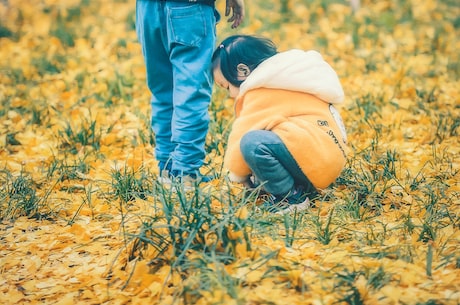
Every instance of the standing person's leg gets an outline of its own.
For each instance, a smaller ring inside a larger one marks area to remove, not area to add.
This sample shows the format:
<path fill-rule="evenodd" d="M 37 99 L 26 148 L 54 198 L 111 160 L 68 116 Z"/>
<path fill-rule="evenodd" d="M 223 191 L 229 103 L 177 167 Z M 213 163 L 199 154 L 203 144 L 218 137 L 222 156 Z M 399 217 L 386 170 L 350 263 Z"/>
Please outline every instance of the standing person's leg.
<path fill-rule="evenodd" d="M 265 190 L 279 198 L 290 195 L 296 187 L 300 187 L 303 194 L 309 197 L 316 194 L 316 190 L 308 179 L 303 173 L 282 141 L 275 133 L 265 130 L 255 130 L 247 133 L 242 139 L 240 145 L 243 156 L 248 165 L 251 169 L 255 177 L 262 183 Z"/>
<path fill-rule="evenodd" d="M 136 29 L 139 41 L 141 45 L 146 67 L 147 83 L 148 87 L 151 92 L 151 122 L 152 128 L 155 138 L 155 156 L 159 163 L 160 171 L 164 169 L 169 170 L 171 165 L 170 156 L 175 147 L 171 140 L 172 135 L 171 128 L 171 123 L 173 115 L 173 70 L 169 58 L 167 47 L 167 37 L 165 23 L 164 2 L 160 1 L 138 0 L 136 4 Z"/>
<path fill-rule="evenodd" d="M 208 109 L 211 98 L 212 88 L 211 59 L 216 39 L 215 25 L 216 26 L 215 8 L 202 4 L 192 4 L 176 2 L 166 2 L 167 12 L 167 26 L 170 57 L 173 67 L 173 83 L 174 91 L 173 96 L 174 110 L 172 120 L 172 141 L 175 145 L 175 151 L 171 154 L 172 160 L 172 171 L 174 175 L 199 175 L 199 169 L 203 165 L 205 156 L 205 141 L 208 130 L 209 118 Z"/>

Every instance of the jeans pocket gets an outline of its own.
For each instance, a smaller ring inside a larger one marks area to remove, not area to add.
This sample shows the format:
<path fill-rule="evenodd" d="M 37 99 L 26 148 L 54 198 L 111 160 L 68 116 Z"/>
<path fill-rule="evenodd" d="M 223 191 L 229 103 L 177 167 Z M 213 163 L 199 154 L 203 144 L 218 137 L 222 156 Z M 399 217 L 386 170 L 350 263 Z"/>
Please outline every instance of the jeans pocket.
<path fill-rule="evenodd" d="M 170 41 L 181 44 L 191 46 L 197 46 L 206 35 L 208 35 L 206 26 L 207 22 L 205 13 L 204 13 L 202 5 L 194 4 L 193 5 L 169 7 L 168 21 L 170 22 Z"/>

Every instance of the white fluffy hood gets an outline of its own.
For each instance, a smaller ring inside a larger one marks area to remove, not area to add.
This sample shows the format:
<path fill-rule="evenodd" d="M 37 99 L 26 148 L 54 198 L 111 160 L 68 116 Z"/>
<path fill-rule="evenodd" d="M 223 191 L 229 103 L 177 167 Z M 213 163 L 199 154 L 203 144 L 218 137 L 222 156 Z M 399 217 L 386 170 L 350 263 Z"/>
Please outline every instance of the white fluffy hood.
<path fill-rule="evenodd" d="M 344 98 L 344 93 L 338 77 L 336 73 L 328 63 L 324 61 L 320 53 L 316 51 L 305 51 L 294 49 L 288 51 L 279 53 L 266 60 L 255 69 L 241 85 L 239 96 L 244 95 L 247 91 L 258 88 L 263 88 L 282 89 L 303 92 L 311 94 L 331 104 L 337 104 L 343 102 Z"/>

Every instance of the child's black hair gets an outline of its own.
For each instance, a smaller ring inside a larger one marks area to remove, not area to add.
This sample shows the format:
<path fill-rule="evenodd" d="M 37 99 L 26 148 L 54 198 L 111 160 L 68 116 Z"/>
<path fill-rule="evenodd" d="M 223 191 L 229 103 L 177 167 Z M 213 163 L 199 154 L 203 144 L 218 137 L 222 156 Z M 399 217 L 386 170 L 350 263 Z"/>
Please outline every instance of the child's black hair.
<path fill-rule="evenodd" d="M 238 79 L 237 70 L 237 65 L 242 63 L 248 66 L 251 71 L 252 71 L 261 63 L 277 53 L 276 45 L 270 40 L 266 38 L 244 35 L 235 35 L 229 37 L 222 41 L 222 42 L 214 52 L 212 57 L 213 69 L 219 64 L 223 76 L 234 86 L 239 87 L 243 81 Z"/>

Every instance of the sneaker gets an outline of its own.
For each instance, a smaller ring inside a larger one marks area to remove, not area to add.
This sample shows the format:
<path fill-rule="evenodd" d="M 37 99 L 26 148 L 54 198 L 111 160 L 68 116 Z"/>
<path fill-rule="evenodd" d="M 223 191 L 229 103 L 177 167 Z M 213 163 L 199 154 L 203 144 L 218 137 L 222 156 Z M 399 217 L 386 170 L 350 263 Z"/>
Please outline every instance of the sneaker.
<path fill-rule="evenodd" d="M 181 172 L 177 170 L 173 170 L 170 172 L 170 176 L 175 180 L 179 180 L 180 182 L 187 181 L 191 182 L 204 183 L 209 182 L 215 179 L 215 177 L 210 175 L 202 175 L 198 172 L 188 173 L 190 172 Z"/>
<path fill-rule="evenodd" d="M 264 207 L 268 212 L 280 215 L 282 215 L 294 212 L 298 212 L 306 210 L 311 207 L 311 203 L 306 193 L 294 188 L 289 194 L 283 197 L 275 196 L 270 194 L 264 205 Z"/>
<path fill-rule="evenodd" d="M 208 176 L 193 174 L 195 173 L 185 174 L 183 173 L 181 174 L 177 171 L 162 170 L 159 176 L 157 181 L 164 186 L 169 188 L 173 187 L 175 189 L 182 187 L 186 191 L 190 191 L 194 189 L 198 185 L 201 183 L 211 182 L 214 178 L 213 176 Z"/>
<path fill-rule="evenodd" d="M 158 182 L 163 185 L 171 185 L 172 183 L 172 181 L 168 170 L 161 170 L 159 175 L 157 179 Z"/>

